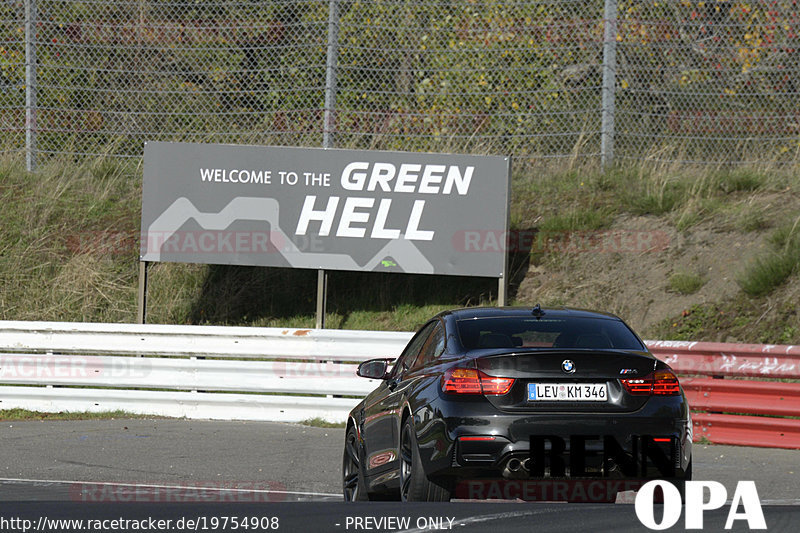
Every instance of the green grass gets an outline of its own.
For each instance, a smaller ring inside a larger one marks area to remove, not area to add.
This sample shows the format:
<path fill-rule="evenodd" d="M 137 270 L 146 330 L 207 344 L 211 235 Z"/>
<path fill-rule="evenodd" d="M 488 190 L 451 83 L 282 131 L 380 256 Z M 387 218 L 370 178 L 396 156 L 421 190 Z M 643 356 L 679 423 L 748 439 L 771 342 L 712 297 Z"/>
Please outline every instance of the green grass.
<path fill-rule="evenodd" d="M 791 276 L 800 269 L 800 228 L 798 224 L 799 216 L 793 223 L 785 224 L 774 231 L 769 238 L 773 250 L 754 259 L 736 281 L 747 295 L 758 297 L 769 294 L 784 283 Z"/>
<path fill-rule="evenodd" d="M 570 231 L 606 228 L 616 215 L 624 213 L 649 216 L 669 216 L 670 221 L 680 230 L 685 231 L 701 222 L 714 219 L 721 211 L 744 202 L 754 194 L 789 191 L 797 187 L 797 179 L 791 168 L 751 169 L 731 169 L 727 170 L 645 164 L 633 167 L 616 167 L 602 171 L 594 167 L 561 169 L 555 168 L 546 173 L 517 171 L 513 180 L 512 219 L 517 227 L 531 227 L 531 222 L 542 231 Z M 754 210 L 742 223 L 753 230 L 764 227 L 764 214 Z"/>
<path fill-rule="evenodd" d="M 770 236 L 769 241 L 772 245 L 779 249 L 792 249 L 800 246 L 800 215 L 795 220 L 785 223 L 776 229 Z"/>
<path fill-rule="evenodd" d="M 724 316 L 724 311 L 713 305 L 696 305 L 684 311 L 681 316 L 673 318 L 668 318 L 662 321 L 655 329 L 655 335 L 659 338 L 674 340 L 695 340 L 702 338 L 703 334 L 709 330 L 713 330 Z"/>
<path fill-rule="evenodd" d="M 162 418 L 148 415 L 139 415 L 120 410 L 100 412 L 56 412 L 58 413 L 31 411 L 24 409 L 9 409 L 5 410 L 0 410 L 0 420 L 7 421 L 48 420 L 100 420 L 129 419 Z"/>
<path fill-rule="evenodd" d="M 791 295 L 787 295 L 780 300 L 765 298 L 753 298 L 742 294 L 714 303 L 696 304 L 683 311 L 680 315 L 662 320 L 646 334 L 652 338 L 676 340 L 776 344 L 797 344 L 800 329 L 797 325 L 800 321 L 800 308 L 797 301 Z"/>
<path fill-rule="evenodd" d="M 575 209 L 562 214 L 557 214 L 547 218 L 539 225 L 538 229 L 545 233 L 554 233 L 584 231 L 596 230 L 605 228 L 609 226 L 613 220 L 614 214 L 610 207 L 601 207 L 593 210 L 581 209 Z"/>
<path fill-rule="evenodd" d="M 634 214 L 659 216 L 671 212 L 680 206 L 685 200 L 687 193 L 687 182 L 667 176 L 652 176 L 646 175 L 645 179 L 633 180 L 623 192 L 626 209 Z"/>
<path fill-rule="evenodd" d="M 759 206 L 748 206 L 740 209 L 736 215 L 734 221 L 734 229 L 744 232 L 754 232 L 766 229 L 770 227 L 771 221 L 768 215 L 767 210 Z"/>
<path fill-rule="evenodd" d="M 769 294 L 786 281 L 796 269 L 798 264 L 798 258 L 792 254 L 784 253 L 770 253 L 754 260 L 737 280 L 742 290 L 748 295 L 757 297 Z"/>
<path fill-rule="evenodd" d="M 688 201 L 682 209 L 676 212 L 672 219 L 676 227 L 679 231 L 684 232 L 702 222 L 713 219 L 717 214 L 721 212 L 726 204 L 725 200 L 716 196 L 700 196 L 695 197 Z"/>
<path fill-rule="evenodd" d="M 752 192 L 766 185 L 769 179 L 765 173 L 759 173 L 749 169 L 739 169 L 731 171 L 716 173 L 716 179 L 720 190 L 727 194 L 737 192 Z"/>
<path fill-rule="evenodd" d="M 668 281 L 669 285 L 669 291 L 685 295 L 693 294 L 699 290 L 705 283 L 705 280 L 700 275 L 689 272 L 675 272 L 670 276 Z"/>
<path fill-rule="evenodd" d="M 713 445 L 714 443 L 709 440 L 705 435 L 702 435 L 694 441 L 695 444 L 702 445 Z"/>
<path fill-rule="evenodd" d="M 675 209 L 682 199 L 682 193 L 678 187 L 671 187 L 667 189 L 660 189 L 656 192 L 647 192 L 641 195 L 636 195 L 629 198 L 629 209 L 633 214 L 650 215 L 660 215 L 670 212 Z"/>
<path fill-rule="evenodd" d="M 0 203 L 3 207 L 0 237 L 0 319 L 33 320 L 130 321 L 134 318 L 137 248 L 138 221 L 140 214 L 140 179 L 136 176 L 137 167 L 129 162 L 96 160 L 80 165 L 62 161 L 53 161 L 36 174 L 27 174 L 20 163 L 6 160 L 0 163 Z"/>
<path fill-rule="evenodd" d="M 319 417 L 314 417 L 299 422 L 299 424 L 307 426 L 323 428 L 346 428 L 346 422 L 332 422 L 328 421 L 323 418 Z"/>

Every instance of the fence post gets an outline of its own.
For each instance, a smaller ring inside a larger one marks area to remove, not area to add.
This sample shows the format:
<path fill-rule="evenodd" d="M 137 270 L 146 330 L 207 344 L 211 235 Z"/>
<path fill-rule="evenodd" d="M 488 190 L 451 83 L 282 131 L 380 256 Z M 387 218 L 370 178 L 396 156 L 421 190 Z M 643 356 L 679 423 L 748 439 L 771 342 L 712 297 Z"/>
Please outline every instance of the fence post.
<path fill-rule="evenodd" d="M 337 77 L 339 18 L 339 0 L 329 0 L 326 70 L 326 79 L 324 103 L 323 130 L 323 148 L 334 148 L 336 95 L 337 87 Z M 321 329 L 325 327 L 325 321 L 327 298 L 327 272 L 323 269 L 318 270 L 317 291 L 316 322 L 316 328 Z"/>
<path fill-rule="evenodd" d="M 604 18 L 603 62 L 602 71 L 603 75 L 602 84 L 602 97 L 601 152 L 601 162 L 604 167 L 613 164 L 614 155 L 615 109 L 616 63 L 617 9 L 617 0 L 605 0 Z"/>
<path fill-rule="evenodd" d="M 37 130 L 36 101 L 36 88 L 37 68 L 36 45 L 35 46 L 37 23 L 36 0 L 25 0 L 25 90 L 26 94 L 25 111 L 26 155 L 26 167 L 28 171 L 34 171 L 36 167 L 36 134 Z"/>
<path fill-rule="evenodd" d="M 334 148 L 335 114 L 337 83 L 338 44 L 339 22 L 339 0 L 329 0 L 328 27 L 327 57 L 326 62 L 326 78 L 324 108 L 323 143 L 323 148 Z"/>

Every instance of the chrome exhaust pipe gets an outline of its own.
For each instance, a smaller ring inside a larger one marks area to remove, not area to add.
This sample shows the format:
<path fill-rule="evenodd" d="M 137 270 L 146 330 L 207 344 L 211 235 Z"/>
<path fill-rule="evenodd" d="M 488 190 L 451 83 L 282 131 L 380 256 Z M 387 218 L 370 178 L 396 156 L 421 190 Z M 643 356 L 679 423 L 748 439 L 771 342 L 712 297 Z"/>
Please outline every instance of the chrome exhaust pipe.
<path fill-rule="evenodd" d="M 530 472 L 530 467 L 531 459 L 529 458 L 525 458 L 521 463 L 522 469 L 526 472 Z"/>
<path fill-rule="evenodd" d="M 617 463 L 611 458 L 609 458 L 604 465 L 604 472 L 605 476 L 613 478 L 618 478 L 623 477 L 623 473 Z"/>
<path fill-rule="evenodd" d="M 513 479 L 525 477 L 525 473 L 521 471 L 522 469 L 522 463 L 519 459 L 515 458 L 510 458 L 506 463 L 504 468 L 502 472 L 502 476 L 507 479 Z"/>

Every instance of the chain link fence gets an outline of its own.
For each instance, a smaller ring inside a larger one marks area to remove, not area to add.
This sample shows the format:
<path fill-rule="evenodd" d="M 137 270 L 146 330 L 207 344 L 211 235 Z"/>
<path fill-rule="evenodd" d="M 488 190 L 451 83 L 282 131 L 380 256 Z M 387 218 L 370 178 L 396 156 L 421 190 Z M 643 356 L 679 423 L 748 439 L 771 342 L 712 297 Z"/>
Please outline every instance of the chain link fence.
<path fill-rule="evenodd" d="M 28 153 L 29 163 L 52 154 L 140 157 L 145 140 L 162 140 L 510 154 L 522 158 L 621 161 L 649 159 L 711 163 L 774 163 L 800 160 L 800 7 L 795 0 L 509 0 L 276 0 L 272 1 L 180 0 L 0 0 L 0 152 Z"/>

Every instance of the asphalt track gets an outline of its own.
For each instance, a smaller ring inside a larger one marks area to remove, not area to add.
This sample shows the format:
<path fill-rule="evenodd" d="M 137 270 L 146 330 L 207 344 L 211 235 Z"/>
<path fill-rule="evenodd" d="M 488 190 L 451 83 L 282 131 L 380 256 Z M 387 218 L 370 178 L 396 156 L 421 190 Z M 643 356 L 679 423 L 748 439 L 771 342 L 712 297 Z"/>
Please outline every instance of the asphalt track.
<path fill-rule="evenodd" d="M 56 510 L 90 516 L 116 512 L 133 513 L 184 513 L 190 510 L 212 514 L 246 510 L 279 514 L 285 531 L 417 530 L 419 516 L 438 517 L 442 522 L 426 524 L 476 531 L 500 529 L 504 531 L 646 531 L 635 516 L 633 505 L 542 503 L 482 503 L 470 502 L 405 506 L 392 503 L 373 503 L 354 506 L 340 503 L 340 473 L 344 430 L 306 427 L 293 424 L 149 419 L 0 422 L 0 517 L 13 510 L 21 515 L 40 516 L 44 507 L 53 517 Z M 797 531 L 800 527 L 800 451 L 695 444 L 694 453 L 694 479 L 720 481 L 728 491 L 729 501 L 739 480 L 755 480 L 770 531 Z M 389 527 L 356 528 L 352 520 L 354 516 L 411 517 L 410 528 L 400 529 L 402 523 L 370 523 Z M 723 530 L 728 508 L 706 513 L 706 529 Z M 745 521 L 737 521 L 734 530 L 747 530 Z"/>

